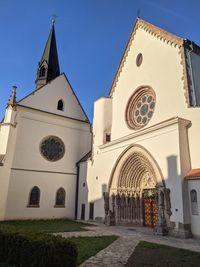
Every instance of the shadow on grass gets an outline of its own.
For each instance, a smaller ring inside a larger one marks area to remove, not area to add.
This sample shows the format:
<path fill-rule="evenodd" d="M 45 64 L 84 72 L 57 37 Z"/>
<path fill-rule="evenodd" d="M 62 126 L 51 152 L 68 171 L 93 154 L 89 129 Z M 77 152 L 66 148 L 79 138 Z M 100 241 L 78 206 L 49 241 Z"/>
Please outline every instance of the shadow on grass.
<path fill-rule="evenodd" d="M 200 253 L 191 251 L 158 244 L 146 242 L 141 240 L 130 257 L 125 267 L 130 267 L 134 266 L 141 267 L 176 267 L 176 266 L 187 267 L 191 266 L 194 267 L 199 267 L 200 265 Z"/>

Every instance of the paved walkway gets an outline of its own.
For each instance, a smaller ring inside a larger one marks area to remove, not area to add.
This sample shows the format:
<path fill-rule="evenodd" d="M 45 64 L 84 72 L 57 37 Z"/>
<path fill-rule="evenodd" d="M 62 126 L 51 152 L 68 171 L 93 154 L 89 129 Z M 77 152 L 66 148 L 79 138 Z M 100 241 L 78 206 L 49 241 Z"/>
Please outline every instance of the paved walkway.
<path fill-rule="evenodd" d="M 80 267 L 120 267 L 124 266 L 136 247 L 140 240 L 161 244 L 167 245 L 190 250 L 200 252 L 200 239 L 181 239 L 170 237 L 166 237 L 153 235 L 152 229 L 144 228 L 140 227 L 124 226 L 108 226 L 101 224 L 97 225 L 99 226 L 85 227 L 88 231 L 77 232 L 73 232 L 57 233 L 65 237 L 91 236 L 101 236 L 116 235 L 120 237 L 106 248 L 84 262 Z"/>

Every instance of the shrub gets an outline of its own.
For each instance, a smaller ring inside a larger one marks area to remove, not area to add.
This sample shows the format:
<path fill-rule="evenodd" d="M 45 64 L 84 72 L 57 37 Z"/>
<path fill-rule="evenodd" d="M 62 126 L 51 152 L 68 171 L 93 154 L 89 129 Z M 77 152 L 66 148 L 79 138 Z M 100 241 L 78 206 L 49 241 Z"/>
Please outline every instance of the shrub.
<path fill-rule="evenodd" d="M 9 264 L 13 264 L 18 267 L 72 267 L 76 266 L 77 260 L 77 248 L 75 244 L 70 241 L 59 236 L 54 236 L 46 234 L 29 234 L 17 233 L 14 228 L 10 227 L 0 227 L 0 262 L 8 262 Z"/>

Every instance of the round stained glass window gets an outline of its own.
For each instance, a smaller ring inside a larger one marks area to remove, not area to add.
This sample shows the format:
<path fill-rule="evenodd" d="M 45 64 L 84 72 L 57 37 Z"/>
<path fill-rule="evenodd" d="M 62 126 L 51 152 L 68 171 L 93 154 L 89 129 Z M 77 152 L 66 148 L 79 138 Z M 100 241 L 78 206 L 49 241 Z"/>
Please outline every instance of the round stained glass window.
<path fill-rule="evenodd" d="M 137 130 L 138 129 L 140 129 L 146 125 L 147 125 L 151 118 L 152 118 L 155 107 L 156 102 L 156 98 L 155 93 L 152 88 L 148 87 L 141 87 L 134 92 L 134 93 L 129 100 L 127 105 L 126 112 L 125 117 L 126 115 L 126 121 L 129 128 Z"/>
<path fill-rule="evenodd" d="M 60 159 L 64 156 L 65 151 L 65 147 L 63 141 L 59 138 L 55 136 L 49 136 L 42 140 L 40 147 L 40 151 L 44 158 L 50 161 L 56 161 Z"/>

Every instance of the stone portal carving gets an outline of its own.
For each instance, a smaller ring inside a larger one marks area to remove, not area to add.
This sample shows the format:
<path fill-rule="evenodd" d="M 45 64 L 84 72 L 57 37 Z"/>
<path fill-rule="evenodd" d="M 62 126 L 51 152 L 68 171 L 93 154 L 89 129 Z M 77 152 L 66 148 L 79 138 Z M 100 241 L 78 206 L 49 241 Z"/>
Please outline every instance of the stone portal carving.
<path fill-rule="evenodd" d="M 166 221 L 165 212 L 165 197 L 164 190 L 163 186 L 157 186 L 156 188 L 157 192 L 157 196 L 158 214 L 158 223 L 155 228 L 154 230 L 155 234 L 160 235 L 167 235 L 168 233 L 168 229 Z"/>

